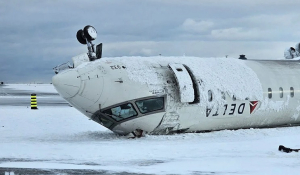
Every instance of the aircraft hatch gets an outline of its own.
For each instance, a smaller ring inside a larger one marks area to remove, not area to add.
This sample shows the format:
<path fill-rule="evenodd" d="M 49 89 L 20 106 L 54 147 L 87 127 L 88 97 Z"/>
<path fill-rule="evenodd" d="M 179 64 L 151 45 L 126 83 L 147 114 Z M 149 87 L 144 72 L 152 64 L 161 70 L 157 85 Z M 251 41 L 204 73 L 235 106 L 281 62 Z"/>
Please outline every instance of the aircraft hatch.
<path fill-rule="evenodd" d="M 172 63 L 174 64 L 169 64 L 169 66 L 173 72 L 175 76 L 177 84 L 179 88 L 180 98 L 180 100 L 182 103 L 193 102 L 195 98 L 195 94 L 194 90 L 193 83 L 192 79 L 188 71 L 183 64 Z"/>

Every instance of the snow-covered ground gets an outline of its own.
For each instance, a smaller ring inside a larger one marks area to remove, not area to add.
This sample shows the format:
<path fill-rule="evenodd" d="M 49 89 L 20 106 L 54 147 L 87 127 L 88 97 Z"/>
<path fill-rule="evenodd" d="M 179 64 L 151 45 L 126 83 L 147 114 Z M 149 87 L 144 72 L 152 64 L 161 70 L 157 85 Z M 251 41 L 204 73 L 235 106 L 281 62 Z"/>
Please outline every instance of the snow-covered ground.
<path fill-rule="evenodd" d="M 5 87 L 8 88 L 10 88 L 18 90 L 30 91 L 41 92 L 53 93 L 57 93 L 57 92 L 53 86 L 54 85 L 48 84 L 9 84 Z"/>
<path fill-rule="evenodd" d="M 197 133 L 155 136 L 151 135 L 138 139 L 128 139 L 114 134 L 100 125 L 90 120 L 74 108 L 66 106 L 42 106 L 37 110 L 31 110 L 25 106 L 0 106 L 0 167 L 52 169 L 74 169 L 107 170 L 112 173 L 117 172 L 161 174 L 256 174 L 279 174 L 299 174 L 300 168 L 300 152 L 286 153 L 278 152 L 278 145 L 283 145 L 294 148 L 300 148 L 300 127 L 294 127 L 263 129 L 229 130 L 206 133 Z M 35 87 L 34 91 L 55 92 L 52 86 L 45 87 L 41 85 L 42 89 Z M 26 85 L 14 85 L 14 88 L 23 89 L 33 88 Z"/>

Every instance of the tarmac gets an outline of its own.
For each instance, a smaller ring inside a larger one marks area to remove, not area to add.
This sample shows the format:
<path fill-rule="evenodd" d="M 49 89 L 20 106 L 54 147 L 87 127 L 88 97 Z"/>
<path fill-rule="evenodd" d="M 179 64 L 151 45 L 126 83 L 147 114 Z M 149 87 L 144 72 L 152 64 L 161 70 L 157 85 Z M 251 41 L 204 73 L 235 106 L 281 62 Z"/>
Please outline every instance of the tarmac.
<path fill-rule="evenodd" d="M 36 94 L 37 100 L 37 105 L 40 106 L 70 106 L 68 102 L 66 101 L 61 97 L 60 97 L 58 93 L 41 92 L 37 92 L 25 90 L 18 90 L 10 88 L 7 87 L 9 86 L 1 85 L 0 86 L 0 106 L 26 106 L 30 107 L 31 103 L 31 94 Z"/>

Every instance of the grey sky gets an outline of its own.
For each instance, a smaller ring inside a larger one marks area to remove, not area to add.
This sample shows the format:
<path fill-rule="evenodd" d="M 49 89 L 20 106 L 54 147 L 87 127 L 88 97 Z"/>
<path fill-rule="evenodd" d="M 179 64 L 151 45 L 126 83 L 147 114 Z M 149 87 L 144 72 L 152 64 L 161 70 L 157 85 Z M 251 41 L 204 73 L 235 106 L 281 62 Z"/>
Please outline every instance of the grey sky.
<path fill-rule="evenodd" d="M 87 52 L 86 46 L 78 43 L 76 37 L 76 32 L 86 25 L 92 25 L 97 29 L 98 37 L 94 43 L 104 43 L 103 56 L 107 57 L 136 55 L 141 56 L 151 56 L 161 54 L 167 56 L 179 56 L 222 57 L 226 55 L 237 57 L 241 54 L 246 54 L 247 59 L 254 59 L 281 58 L 285 48 L 293 46 L 300 41 L 300 10 L 300 1 L 290 0 L 253 0 L 249 1 L 233 0 L 122 0 L 100 0 L 94 1 L 72 0 L 51 0 L 47 1 L 35 0 L 20 1 L 14 0 L 0 0 L 0 80 L 8 83 L 51 82 L 51 78 L 54 74 L 52 68 L 59 64 L 70 61 L 72 56 Z"/>

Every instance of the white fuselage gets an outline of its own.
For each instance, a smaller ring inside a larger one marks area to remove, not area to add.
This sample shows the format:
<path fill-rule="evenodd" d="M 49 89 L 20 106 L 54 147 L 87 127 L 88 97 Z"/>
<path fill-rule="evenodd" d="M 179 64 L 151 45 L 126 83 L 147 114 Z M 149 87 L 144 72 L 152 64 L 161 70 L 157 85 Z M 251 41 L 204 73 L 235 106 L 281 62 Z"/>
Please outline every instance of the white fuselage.
<path fill-rule="evenodd" d="M 121 134 L 126 134 L 138 129 L 154 134 L 161 134 L 173 132 L 191 132 L 258 127 L 270 127 L 300 123 L 300 62 L 296 60 L 242 60 L 230 58 L 207 58 L 185 57 L 132 57 L 104 58 L 94 61 L 76 63 L 76 57 L 73 57 L 74 68 L 62 71 L 53 77 L 53 84 L 63 98 L 88 117 L 115 132 Z M 79 59 L 84 60 L 85 55 L 81 55 Z"/>

